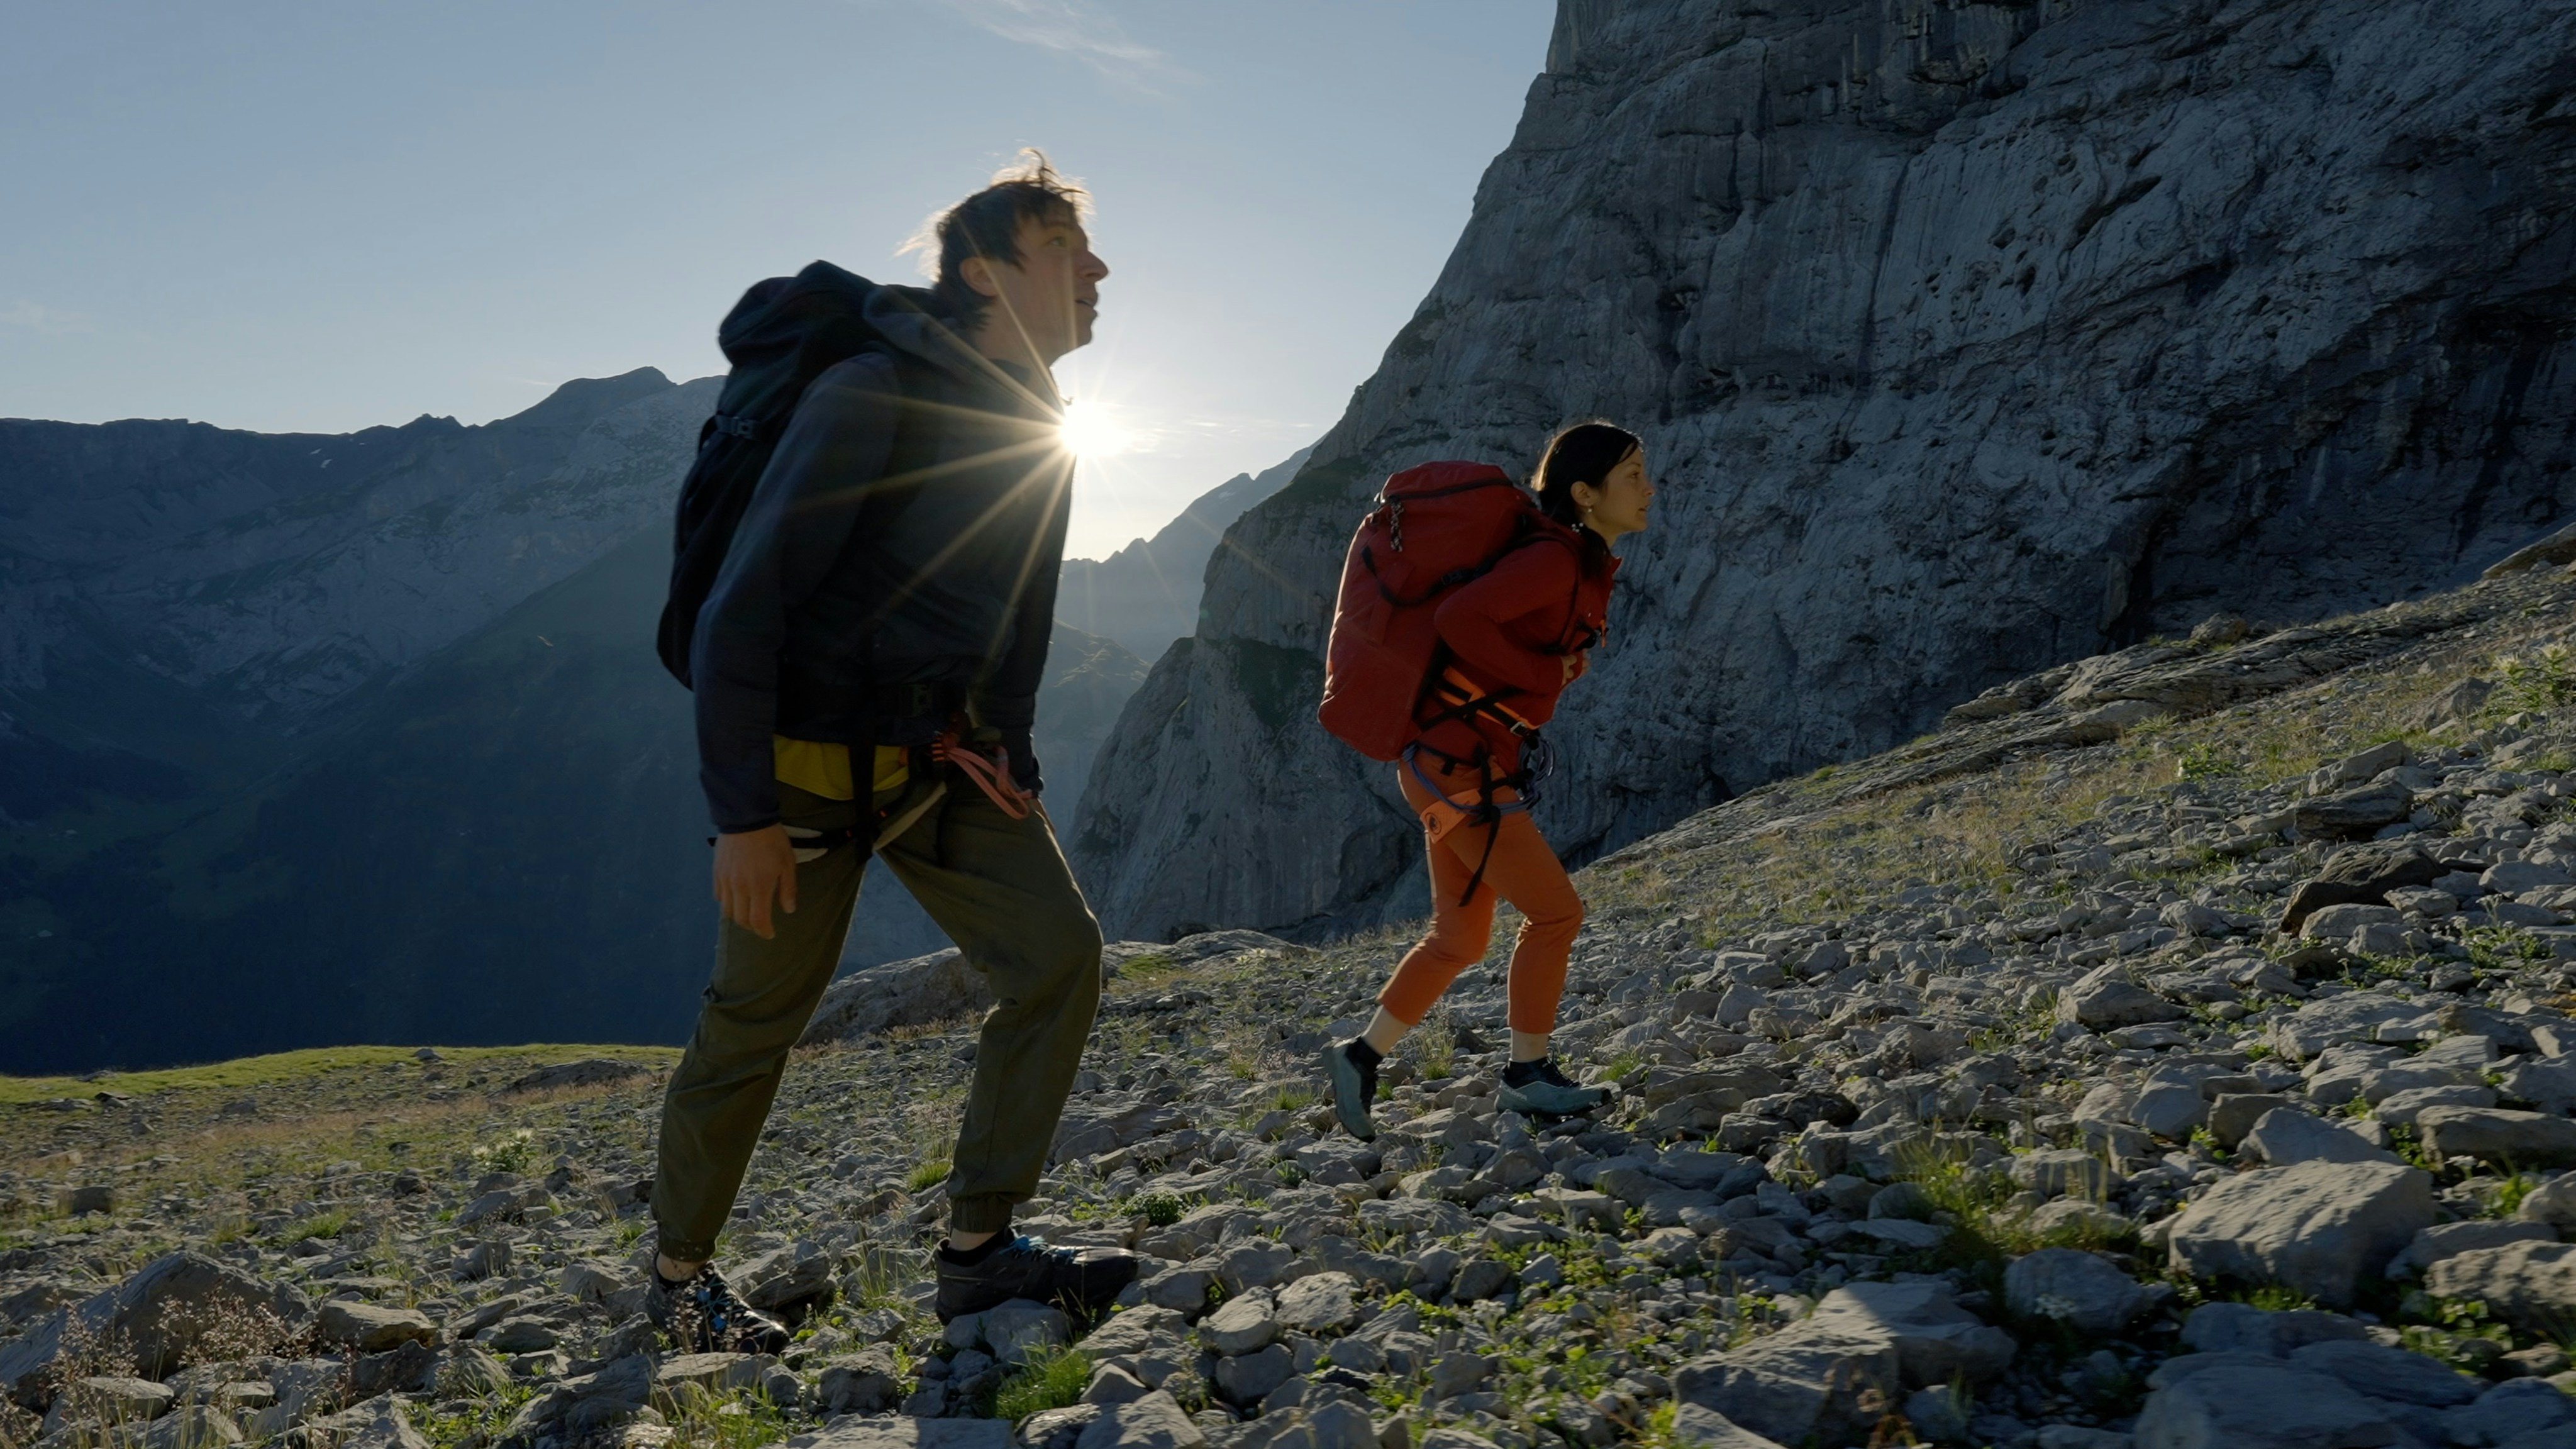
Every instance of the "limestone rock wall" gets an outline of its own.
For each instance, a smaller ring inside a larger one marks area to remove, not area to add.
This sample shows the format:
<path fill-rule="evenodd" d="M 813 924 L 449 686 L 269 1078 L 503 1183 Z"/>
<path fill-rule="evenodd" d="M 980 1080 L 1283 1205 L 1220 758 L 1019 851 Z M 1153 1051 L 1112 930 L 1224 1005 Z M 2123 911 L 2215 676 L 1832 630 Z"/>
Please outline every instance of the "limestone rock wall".
<path fill-rule="evenodd" d="M 1554 425 L 1602 414 L 1647 435 L 1660 488 L 1653 531 L 1630 541 L 1610 639 L 1550 731 L 1564 763 L 1540 819 L 1570 856 L 1589 858 L 1753 784 L 1900 743 L 1990 684 L 2233 610 L 2284 623 L 2456 583 L 2567 511 L 2576 135 L 2576 9 L 2564 1 L 1939 4 L 1797 0 L 1760 7 L 1670 0 L 1563 0 L 1548 62 L 1441 278 L 1293 484 L 1237 522 L 1210 565 L 1197 639 L 1163 657 L 1096 763 L 1073 853 L 1111 934 L 1148 937 L 1211 924 L 1322 930 L 1421 913 L 1428 904 L 1391 774 L 1327 740 L 1309 719 L 1335 573 L 1349 531 L 1387 471 L 1434 457 L 1486 457 L 1523 469 Z"/>

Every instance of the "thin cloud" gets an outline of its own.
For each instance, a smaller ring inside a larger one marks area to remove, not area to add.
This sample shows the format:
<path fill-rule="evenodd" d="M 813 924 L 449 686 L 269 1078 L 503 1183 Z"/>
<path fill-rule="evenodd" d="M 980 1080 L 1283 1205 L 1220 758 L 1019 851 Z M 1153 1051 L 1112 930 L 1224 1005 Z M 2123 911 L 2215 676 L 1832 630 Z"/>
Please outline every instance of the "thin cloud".
<path fill-rule="evenodd" d="M 1162 51 L 1130 41 L 1116 21 L 1080 0 L 950 0 L 953 9 L 969 22 L 1001 38 L 1067 54 L 1115 80 L 1132 83 L 1196 78 L 1173 63 Z"/>
<path fill-rule="evenodd" d="M 83 314 L 51 308 L 21 299 L 0 306 L 0 326 L 56 335 L 94 331 L 91 320 Z"/>

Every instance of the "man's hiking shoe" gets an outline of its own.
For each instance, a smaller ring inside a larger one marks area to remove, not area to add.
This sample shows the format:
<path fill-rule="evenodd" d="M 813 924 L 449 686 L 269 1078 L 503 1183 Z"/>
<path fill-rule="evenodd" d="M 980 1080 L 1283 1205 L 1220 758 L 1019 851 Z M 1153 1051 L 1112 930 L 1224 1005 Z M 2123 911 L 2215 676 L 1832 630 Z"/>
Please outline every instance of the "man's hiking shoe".
<path fill-rule="evenodd" d="M 1608 1103 L 1612 1094 L 1608 1088 L 1580 1086 L 1569 1079 L 1558 1068 L 1551 1057 L 1528 1063 L 1513 1062 L 1507 1066 L 1498 1095 L 1498 1108 L 1528 1115 L 1561 1117 L 1590 1112 Z"/>
<path fill-rule="evenodd" d="M 1366 1051 L 1366 1042 L 1356 1038 L 1327 1049 L 1325 1065 L 1334 1111 L 1341 1126 L 1352 1136 L 1365 1142 L 1376 1136 L 1371 1114 L 1377 1083 L 1377 1060 L 1363 1060 L 1354 1050 Z"/>
<path fill-rule="evenodd" d="M 943 1324 L 960 1316 L 981 1313 L 1013 1299 L 1027 1299 L 1056 1306 L 1079 1318 L 1090 1319 L 1102 1314 L 1139 1272 L 1135 1256 L 1117 1250 L 1054 1248 L 1035 1236 L 1020 1235 L 993 1247 L 971 1263 L 956 1262 L 944 1249 L 934 1254 L 937 1282 L 935 1310 Z"/>
<path fill-rule="evenodd" d="M 745 1304 L 710 1263 L 688 1279 L 669 1285 L 654 1271 L 645 1303 L 647 1317 L 684 1352 L 781 1353 L 792 1337 L 784 1327 Z"/>

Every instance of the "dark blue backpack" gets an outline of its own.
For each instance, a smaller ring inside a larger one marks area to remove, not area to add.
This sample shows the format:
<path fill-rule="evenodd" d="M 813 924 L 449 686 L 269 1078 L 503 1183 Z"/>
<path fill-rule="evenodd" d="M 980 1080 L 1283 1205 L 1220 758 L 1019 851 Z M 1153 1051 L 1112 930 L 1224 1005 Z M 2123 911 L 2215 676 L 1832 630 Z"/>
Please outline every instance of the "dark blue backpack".
<path fill-rule="evenodd" d="M 792 277 L 769 278 L 751 287 L 724 320 L 717 339 L 731 366 L 715 413 L 701 429 L 697 454 L 678 497 L 670 587 L 657 632 L 657 654 L 682 685 L 692 684 L 690 650 L 698 619 L 749 502 L 797 404 L 815 377 L 835 365 L 885 342 L 866 316 L 867 305 L 882 294 L 929 312 L 930 294 L 918 288 L 878 285 L 827 262 L 816 261 Z"/>

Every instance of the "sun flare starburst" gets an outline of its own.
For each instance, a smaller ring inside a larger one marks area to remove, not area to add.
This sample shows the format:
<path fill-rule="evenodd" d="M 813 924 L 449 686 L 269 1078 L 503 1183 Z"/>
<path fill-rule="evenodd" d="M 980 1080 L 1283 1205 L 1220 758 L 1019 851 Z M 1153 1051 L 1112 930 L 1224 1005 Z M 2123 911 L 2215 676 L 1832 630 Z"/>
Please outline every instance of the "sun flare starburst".
<path fill-rule="evenodd" d="M 1062 443 L 1076 458 L 1088 460 L 1111 456 L 1127 450 L 1134 443 L 1134 432 L 1098 403 L 1072 402 L 1065 407 L 1059 432 Z"/>

